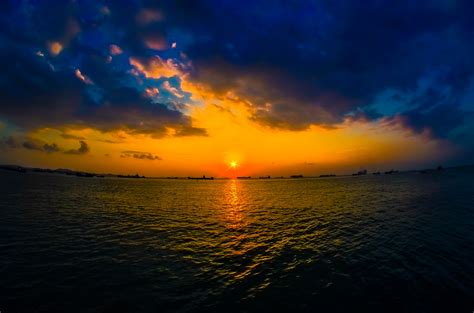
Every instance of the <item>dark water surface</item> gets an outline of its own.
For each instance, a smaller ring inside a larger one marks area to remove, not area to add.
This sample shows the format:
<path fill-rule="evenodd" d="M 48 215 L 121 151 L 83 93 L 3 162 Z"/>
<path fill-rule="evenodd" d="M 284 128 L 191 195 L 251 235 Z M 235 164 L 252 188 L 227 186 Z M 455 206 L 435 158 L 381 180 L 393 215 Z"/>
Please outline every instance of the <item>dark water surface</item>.
<path fill-rule="evenodd" d="M 5 313 L 30 312 L 295 312 L 473 312 L 474 306 L 474 168 L 463 168 L 425 174 L 407 174 L 321 179 L 218 181 L 159 180 L 80 178 L 62 176 L 0 172 L 0 312 Z"/>

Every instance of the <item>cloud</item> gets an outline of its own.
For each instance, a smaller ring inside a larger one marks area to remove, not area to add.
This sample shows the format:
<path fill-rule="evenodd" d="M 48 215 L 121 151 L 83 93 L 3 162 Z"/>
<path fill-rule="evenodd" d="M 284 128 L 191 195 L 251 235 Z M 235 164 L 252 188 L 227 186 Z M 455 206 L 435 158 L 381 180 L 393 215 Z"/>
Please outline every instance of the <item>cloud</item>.
<path fill-rule="evenodd" d="M 63 50 L 63 45 L 59 42 L 53 41 L 55 42 L 49 42 L 48 45 L 48 49 L 51 55 L 56 56 Z"/>
<path fill-rule="evenodd" d="M 0 39 L 0 91 L 3 97 L 0 106 L 0 116 L 25 129 L 71 125 L 78 128 L 90 127 L 105 132 L 117 130 L 160 137 L 167 134 L 166 129 L 173 128 L 178 133 L 194 135 L 197 131 L 181 131 L 194 128 L 185 108 L 193 104 L 191 95 L 182 91 L 181 82 L 200 84 L 219 97 L 231 93 L 248 105 L 253 121 L 272 127 L 298 131 L 316 124 L 331 128 L 347 119 L 364 118 L 366 122 L 382 119 L 404 120 L 402 126 L 417 132 L 427 129 L 433 137 L 451 138 L 459 129 L 468 132 L 465 110 L 461 105 L 469 85 L 474 81 L 474 44 L 472 38 L 474 4 L 466 1 L 433 1 L 429 3 L 401 1 L 388 5 L 384 2 L 295 1 L 289 2 L 262 0 L 248 2 L 203 0 L 199 1 L 168 1 L 155 4 L 145 1 L 136 1 L 126 6 L 112 2 L 106 7 L 84 1 L 6 5 L 0 17 L 3 32 Z M 389 91 L 402 96 L 397 100 L 384 97 Z"/>
<path fill-rule="evenodd" d="M 38 139 L 37 139 L 28 138 L 23 141 L 22 146 L 24 148 L 30 150 L 34 150 L 43 152 L 48 153 L 52 153 L 61 151 L 61 150 L 56 143 L 52 143 L 50 144 Z"/>
<path fill-rule="evenodd" d="M 93 82 L 86 76 L 81 73 L 80 69 L 76 69 L 75 72 L 76 77 L 82 81 L 87 84 L 93 84 Z"/>
<path fill-rule="evenodd" d="M 167 42 L 165 38 L 163 37 L 159 37 L 151 36 L 147 38 L 145 38 L 145 43 L 148 48 L 155 50 L 165 50 L 169 47 Z"/>
<path fill-rule="evenodd" d="M 123 50 L 118 46 L 114 44 L 111 44 L 109 48 L 110 50 L 110 54 L 115 55 L 119 55 L 123 53 Z"/>
<path fill-rule="evenodd" d="M 148 152 L 134 151 L 122 151 L 121 156 L 123 158 L 132 158 L 144 160 L 161 160 L 163 159 L 158 156 Z"/>
<path fill-rule="evenodd" d="M 61 133 L 61 137 L 65 139 L 83 140 L 85 139 L 84 137 L 80 136 L 78 136 L 66 133 Z"/>
<path fill-rule="evenodd" d="M 163 20 L 163 15 L 160 11 L 156 10 L 148 9 L 141 9 L 136 15 L 136 19 L 137 23 L 141 26 L 145 26 L 152 23 Z"/>
<path fill-rule="evenodd" d="M 181 106 L 173 103 L 178 95 L 185 101 L 177 80 L 170 85 L 176 93 L 169 98 L 161 94 L 158 102 L 157 97 L 148 95 L 145 90 L 153 90 L 163 83 L 150 81 L 146 86 L 142 84 L 146 77 L 135 77 L 130 73 L 136 67 L 129 62 L 130 54 L 134 49 L 131 41 L 119 39 L 124 27 L 141 28 L 134 23 L 123 25 L 109 16 L 111 8 L 106 15 L 102 9 L 83 2 L 77 3 L 32 4 L 26 9 L 26 4 L 8 5 L 0 15 L 2 31 L 0 35 L 0 91 L 2 98 L 0 105 L 0 117 L 18 127 L 26 133 L 43 127 L 78 129 L 91 128 L 104 132 L 120 130 L 134 134 L 145 134 L 155 137 L 165 136 L 168 128 L 191 127 L 191 119 L 180 110 Z M 148 24 L 156 22 L 157 14 L 145 10 L 139 18 Z M 162 65 L 177 74 L 174 63 L 168 58 Z M 151 58 L 153 62 L 143 68 L 144 72 L 148 66 L 156 67 L 159 57 Z M 90 15 L 83 15 L 84 11 L 96 12 Z M 115 55 L 111 60 L 109 53 Z"/>
<path fill-rule="evenodd" d="M 165 90 L 174 96 L 178 98 L 183 98 L 184 96 L 180 94 L 180 93 L 177 88 L 176 88 L 172 86 L 171 85 L 169 81 L 164 81 L 162 85 L 163 89 Z"/>
<path fill-rule="evenodd" d="M 34 141 L 30 139 L 28 139 L 22 143 L 23 148 L 30 150 L 44 151 L 43 148 L 44 144 L 41 143 L 36 140 L 37 141 Z"/>
<path fill-rule="evenodd" d="M 52 71 L 48 63 L 44 60 L 35 56 L 27 55 L 23 58 L 18 58 L 12 54 L 3 52 L 3 59 L 13 63 L 4 62 L 4 70 L 0 77 L 0 90 L 5 100 L 0 105 L 0 115 L 6 118 L 22 128 L 31 130 L 43 127 L 60 128 L 66 127 L 73 128 L 92 128 L 105 132 L 121 130 L 131 133 L 149 134 L 155 137 L 160 137 L 166 134 L 165 129 L 190 125 L 190 119 L 179 111 L 169 108 L 167 104 L 157 103 L 137 89 L 114 83 L 114 78 L 107 79 L 107 75 L 112 75 L 112 72 L 96 73 L 92 71 L 90 75 L 97 75 L 98 79 L 92 79 L 96 84 L 103 83 L 103 88 L 89 89 L 90 84 L 83 84 L 81 80 L 76 79 L 77 72 L 66 70 L 60 72 Z M 33 114 L 24 114 L 25 110 L 36 112 Z"/>
<path fill-rule="evenodd" d="M 203 128 L 193 127 L 184 127 L 177 129 L 174 135 L 176 137 L 195 136 L 208 136 L 208 134 L 207 130 Z"/>
<path fill-rule="evenodd" d="M 184 74 L 187 68 L 182 64 L 178 63 L 171 59 L 165 60 L 156 55 L 148 58 L 144 57 L 131 57 L 129 61 L 132 66 L 146 77 L 149 78 L 154 78 L 167 77 L 180 76 Z"/>
<path fill-rule="evenodd" d="M 80 142 L 79 140 L 80 147 L 76 149 L 73 149 L 67 150 L 63 153 L 67 154 L 78 155 L 82 155 L 86 154 L 91 150 L 86 142 L 81 140 Z"/>
<path fill-rule="evenodd" d="M 44 144 L 43 147 L 43 151 L 47 153 L 59 152 L 60 150 L 60 148 L 56 145 L 58 144 L 53 143 L 51 144 Z"/>
<path fill-rule="evenodd" d="M 55 143 L 48 143 L 42 140 L 34 138 L 26 137 L 27 138 L 9 136 L 0 139 L 0 149 L 4 150 L 11 149 L 17 149 L 22 148 L 28 150 L 43 152 L 48 154 L 61 152 L 67 154 L 73 154 L 78 155 L 87 154 L 90 150 L 88 144 L 84 141 L 79 141 L 80 147 L 77 149 L 72 149 L 66 150 L 62 148 Z"/>
<path fill-rule="evenodd" d="M 244 4 L 231 1 L 214 2 L 210 1 L 188 4 L 171 5 L 165 10 L 166 20 L 179 26 L 183 38 L 192 37 L 186 44 L 186 53 L 194 64 L 188 77 L 191 81 L 207 85 L 217 94 L 224 95 L 230 91 L 250 104 L 254 121 L 273 127 L 294 130 L 306 129 L 311 125 L 336 125 L 348 118 L 363 115 L 368 121 L 402 114 L 417 122 L 404 124 L 409 128 L 428 128 L 435 137 L 446 137 L 465 122 L 460 102 L 474 76 L 474 64 L 470 56 L 474 53 L 474 42 L 470 40 L 473 21 L 470 14 L 474 8 L 470 3 L 437 1 L 429 5 L 422 3 L 415 4 L 401 1 L 389 6 L 384 2 L 368 2 L 300 1 L 288 3 L 259 0 Z M 413 101 L 404 103 L 405 109 L 384 116 L 385 103 L 373 104 L 377 97 L 390 89 L 407 95 L 417 93 L 423 80 L 434 90 L 447 89 L 451 91 L 442 98 L 423 93 Z M 443 110 L 450 115 L 446 124 L 435 116 Z M 445 107 L 428 113 L 425 106 L 429 102 L 433 106 Z"/>

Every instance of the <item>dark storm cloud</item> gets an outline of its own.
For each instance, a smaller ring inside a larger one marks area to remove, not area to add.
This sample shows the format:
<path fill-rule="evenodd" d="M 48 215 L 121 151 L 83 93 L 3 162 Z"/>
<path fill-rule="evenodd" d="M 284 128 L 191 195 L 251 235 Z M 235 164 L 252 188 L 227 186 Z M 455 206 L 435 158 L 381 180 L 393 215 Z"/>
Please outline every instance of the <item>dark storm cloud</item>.
<path fill-rule="evenodd" d="M 157 160 L 163 160 L 160 157 L 149 152 L 133 151 L 124 151 L 121 153 L 121 157 L 124 158 L 132 158 L 144 160 L 152 160 L 150 161 Z"/>
<path fill-rule="evenodd" d="M 409 107 L 413 108 L 399 113 L 392 117 L 385 118 L 393 123 L 402 125 L 412 130 L 417 133 L 427 132 L 431 135 L 438 138 L 450 138 L 455 139 L 455 135 L 450 133 L 455 129 L 464 127 L 465 124 L 472 123 L 474 112 L 470 111 L 464 111 L 459 108 L 460 99 L 459 98 L 462 93 L 457 94 L 451 90 L 447 91 L 441 84 L 437 89 L 430 88 L 425 92 L 408 101 Z"/>
<path fill-rule="evenodd" d="M 20 126 L 29 129 L 44 127 L 55 127 L 60 128 L 64 126 L 81 127 L 91 127 L 103 131 L 109 131 L 121 129 L 134 133 L 146 133 L 161 137 L 166 126 L 190 125 L 190 119 L 178 111 L 170 109 L 165 104 L 155 103 L 134 87 L 114 85 L 112 80 L 105 80 L 107 85 L 104 89 L 98 86 L 88 86 L 76 77 L 73 71 L 68 69 L 53 71 L 52 65 L 42 57 L 33 54 L 25 48 L 13 50 L 5 47 L 0 54 L 0 61 L 3 71 L 0 75 L 0 91 L 3 97 L 0 107 L 0 114 Z M 107 76 L 103 73 L 94 75 L 94 78 Z M 34 114 L 24 114 L 25 110 Z M 107 73 L 110 77 L 114 73 Z M 101 79 L 94 79 L 95 83 Z"/>
<path fill-rule="evenodd" d="M 428 80 L 437 72 L 446 72 L 445 78 L 432 80 L 431 89 L 449 89 L 450 93 L 440 98 L 427 93 L 406 104 L 406 110 L 397 113 L 405 118 L 407 127 L 431 129 L 436 136 L 447 136 L 449 132 L 464 122 L 465 113 L 459 107 L 462 96 L 473 79 L 474 29 L 474 5 L 468 1 L 389 1 L 260 1 L 244 2 L 230 1 L 204 1 L 174 2 L 165 8 L 167 18 L 173 22 L 175 33 L 187 39 L 185 51 L 193 62 L 192 79 L 209 84 L 217 93 L 232 90 L 240 97 L 250 100 L 255 108 L 254 119 L 270 126 L 301 130 L 312 124 L 337 124 L 348 116 L 363 116 L 370 119 L 383 118 L 383 103 L 373 103 L 377 96 L 388 89 L 394 89 L 406 94 L 416 93 L 421 81 Z M 439 117 L 447 113 L 446 122 Z"/>
<path fill-rule="evenodd" d="M 145 94 L 141 85 L 129 72 L 131 68 L 127 58 L 118 57 L 112 62 L 109 54 L 109 46 L 118 36 L 110 23 L 105 23 L 108 13 L 104 10 L 105 6 L 92 2 L 19 2 L 11 1 L 3 5 L 5 10 L 0 13 L 0 92 L 2 99 L 0 103 L 0 117 L 27 131 L 43 127 L 59 128 L 82 128 L 89 127 L 103 131 L 124 130 L 131 133 L 149 134 L 155 137 L 164 136 L 167 127 L 176 128 L 191 127 L 191 119 L 176 109 L 171 100 L 163 99 L 159 102 Z"/>
<path fill-rule="evenodd" d="M 87 126 L 106 131 L 117 129 L 160 136 L 165 135 L 167 127 L 175 128 L 177 135 L 207 135 L 206 131 L 193 128 L 190 119 L 180 111 L 191 97 L 180 90 L 180 79 L 154 80 L 139 74 L 129 63 L 130 56 L 147 65 L 153 60 L 179 59 L 183 51 L 192 62 L 192 67 L 178 62 L 176 70 L 188 72 L 190 80 L 206 85 L 216 94 L 225 95 L 229 90 L 251 105 L 254 120 L 272 127 L 300 130 L 315 124 L 332 127 L 347 118 L 370 120 L 383 118 L 420 132 L 426 130 L 438 137 L 446 137 L 469 120 L 461 102 L 468 86 L 473 83 L 474 61 L 474 4 L 469 1 L 436 0 L 432 1 L 288 1 L 258 0 L 254 1 L 203 0 L 199 1 L 121 1 L 21 2 L 10 1 L 2 4 L 1 24 L 0 91 L 5 96 L 0 106 L 0 115 L 23 127 L 30 128 L 46 126 L 60 127 L 64 125 Z M 400 95 L 395 111 L 388 112 L 388 102 L 382 96 L 390 90 Z M 60 42 L 62 49 L 58 55 L 50 44 L 54 41 Z M 157 91 L 153 97 L 144 95 L 147 87 Z M 177 49 L 169 49 L 172 42 L 177 42 Z"/>

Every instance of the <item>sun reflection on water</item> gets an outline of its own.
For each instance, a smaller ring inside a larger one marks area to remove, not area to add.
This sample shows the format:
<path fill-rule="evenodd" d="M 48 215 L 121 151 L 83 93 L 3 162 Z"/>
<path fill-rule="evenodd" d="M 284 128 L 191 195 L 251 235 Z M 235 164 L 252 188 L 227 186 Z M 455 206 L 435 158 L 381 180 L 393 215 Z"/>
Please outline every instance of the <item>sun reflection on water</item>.
<path fill-rule="evenodd" d="M 242 212 L 242 208 L 243 206 L 241 197 L 239 193 L 240 185 L 237 180 L 233 179 L 228 182 L 225 189 L 224 200 L 225 198 L 224 212 L 225 218 L 228 224 L 228 227 L 232 229 L 241 229 L 244 225 L 244 216 Z"/>

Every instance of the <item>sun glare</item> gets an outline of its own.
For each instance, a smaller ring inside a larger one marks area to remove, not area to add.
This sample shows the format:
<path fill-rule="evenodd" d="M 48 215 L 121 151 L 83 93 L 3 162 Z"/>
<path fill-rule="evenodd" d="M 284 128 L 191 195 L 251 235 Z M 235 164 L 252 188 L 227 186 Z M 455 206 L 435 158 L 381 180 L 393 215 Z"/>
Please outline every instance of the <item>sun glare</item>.
<path fill-rule="evenodd" d="M 231 161 L 230 163 L 230 167 L 234 169 L 236 168 L 238 164 L 237 163 L 236 161 Z"/>

